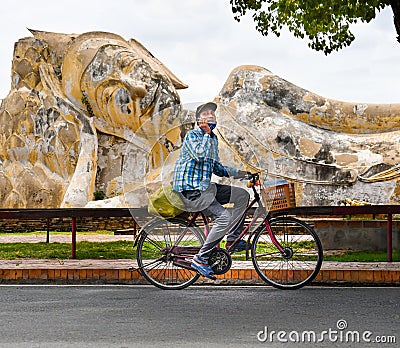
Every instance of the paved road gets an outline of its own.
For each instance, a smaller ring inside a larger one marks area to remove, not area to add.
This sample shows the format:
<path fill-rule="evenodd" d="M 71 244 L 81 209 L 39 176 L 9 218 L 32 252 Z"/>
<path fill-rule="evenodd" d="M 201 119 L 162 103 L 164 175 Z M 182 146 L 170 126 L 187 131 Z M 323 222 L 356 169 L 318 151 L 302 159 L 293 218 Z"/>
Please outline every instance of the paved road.
<path fill-rule="evenodd" d="M 181 291 L 164 291 L 148 286 L 0 286 L 0 347 L 205 347 L 312 347 L 378 347 L 377 343 L 355 343 L 358 334 L 362 342 L 362 335 L 366 332 L 365 339 L 374 340 L 379 336 L 387 341 L 396 336 L 397 343 L 386 343 L 384 347 L 397 347 L 400 340 L 400 288 L 336 288 L 310 287 L 297 291 L 282 291 L 267 287 L 194 287 Z M 313 339 L 313 332 L 321 342 L 314 344 L 291 343 L 291 341 L 307 342 Z M 279 335 L 271 331 L 283 331 Z"/>

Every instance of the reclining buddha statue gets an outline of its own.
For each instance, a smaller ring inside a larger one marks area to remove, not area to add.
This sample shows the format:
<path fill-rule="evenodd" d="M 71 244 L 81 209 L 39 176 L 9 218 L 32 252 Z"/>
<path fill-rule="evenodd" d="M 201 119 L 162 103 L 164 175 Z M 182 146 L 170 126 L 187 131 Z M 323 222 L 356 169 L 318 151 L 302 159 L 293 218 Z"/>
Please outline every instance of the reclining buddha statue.
<path fill-rule="evenodd" d="M 78 35 L 53 33 L 31 30 L 32 36 L 20 39 L 15 45 L 11 73 L 11 90 L 2 102 L 0 110 L 0 195 L 2 208 L 91 207 L 140 207 L 146 205 L 148 193 L 171 180 L 172 169 L 186 131 L 195 126 L 194 112 L 183 107 L 177 90 L 188 87 L 141 44 L 134 39 L 126 40 L 115 33 L 89 32 Z M 244 65 L 233 69 L 225 84 L 216 96 L 218 125 L 216 132 L 220 139 L 221 163 L 253 171 L 263 171 L 271 181 L 281 177 L 295 183 L 297 205 L 334 205 L 346 196 L 377 204 L 397 203 L 400 196 L 399 176 L 400 104 L 347 103 L 324 98 L 287 82 L 263 67 Z"/>

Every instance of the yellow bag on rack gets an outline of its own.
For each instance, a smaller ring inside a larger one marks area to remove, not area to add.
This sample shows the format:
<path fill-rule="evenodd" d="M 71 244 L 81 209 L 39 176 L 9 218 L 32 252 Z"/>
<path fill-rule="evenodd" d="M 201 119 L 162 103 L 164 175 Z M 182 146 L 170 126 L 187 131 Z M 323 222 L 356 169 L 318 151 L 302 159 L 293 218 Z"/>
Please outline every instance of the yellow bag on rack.
<path fill-rule="evenodd" d="M 184 212 L 184 205 L 180 197 L 179 193 L 172 190 L 172 186 L 170 185 L 162 187 L 149 196 L 148 209 L 149 214 L 158 214 L 165 218 L 172 218 Z"/>

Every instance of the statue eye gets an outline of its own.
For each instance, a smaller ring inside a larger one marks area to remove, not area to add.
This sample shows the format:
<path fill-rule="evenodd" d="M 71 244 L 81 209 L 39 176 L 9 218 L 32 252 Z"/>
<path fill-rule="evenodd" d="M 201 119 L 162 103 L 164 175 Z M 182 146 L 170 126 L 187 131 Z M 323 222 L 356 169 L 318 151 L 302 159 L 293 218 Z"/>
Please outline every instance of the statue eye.
<path fill-rule="evenodd" d="M 124 88 L 120 88 L 116 91 L 115 96 L 115 103 L 120 106 L 123 105 L 127 104 L 131 102 L 131 98 L 129 92 Z"/>
<path fill-rule="evenodd" d="M 128 91 L 124 88 L 120 88 L 116 91 L 114 100 L 116 105 L 119 107 L 122 113 L 129 114 L 133 111 L 129 108 L 129 103 L 131 102 L 131 98 Z"/>

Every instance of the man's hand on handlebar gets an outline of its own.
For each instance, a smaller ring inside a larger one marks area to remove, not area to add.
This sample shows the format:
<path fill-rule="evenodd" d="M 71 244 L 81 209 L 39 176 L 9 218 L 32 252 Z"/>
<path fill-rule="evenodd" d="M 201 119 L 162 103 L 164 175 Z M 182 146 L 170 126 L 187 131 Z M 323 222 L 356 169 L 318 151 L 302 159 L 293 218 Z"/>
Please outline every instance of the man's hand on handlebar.
<path fill-rule="evenodd" d="M 233 178 L 238 179 L 243 179 L 247 178 L 247 173 L 249 172 L 241 170 L 240 170 L 239 169 L 237 174 L 233 176 Z"/>
<path fill-rule="evenodd" d="M 239 170 L 237 175 L 234 175 L 233 178 L 238 179 L 245 179 L 250 180 L 256 177 L 258 181 L 258 175 L 257 173 L 253 173 L 246 171 Z"/>

